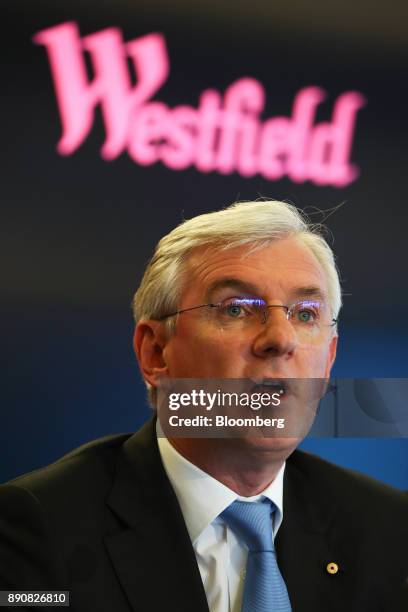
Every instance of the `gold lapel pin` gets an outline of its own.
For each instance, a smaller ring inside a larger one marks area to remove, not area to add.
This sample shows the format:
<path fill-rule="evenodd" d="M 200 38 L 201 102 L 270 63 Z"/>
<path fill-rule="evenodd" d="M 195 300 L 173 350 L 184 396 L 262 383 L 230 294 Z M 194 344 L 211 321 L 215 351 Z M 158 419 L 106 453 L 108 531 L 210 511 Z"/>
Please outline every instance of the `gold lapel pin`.
<path fill-rule="evenodd" d="M 339 569 L 339 567 L 335 562 L 331 562 L 327 564 L 326 569 L 328 573 L 333 575 L 338 573 Z"/>

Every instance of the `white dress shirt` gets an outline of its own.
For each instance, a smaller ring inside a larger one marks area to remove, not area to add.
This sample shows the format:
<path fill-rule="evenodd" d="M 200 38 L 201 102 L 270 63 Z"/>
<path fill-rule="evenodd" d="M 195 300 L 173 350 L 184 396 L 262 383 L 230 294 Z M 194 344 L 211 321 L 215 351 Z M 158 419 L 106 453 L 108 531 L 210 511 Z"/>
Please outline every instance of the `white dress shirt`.
<path fill-rule="evenodd" d="M 274 539 L 283 519 L 283 479 L 285 464 L 280 469 L 274 481 L 260 494 L 250 497 L 242 497 L 190 462 L 179 453 L 161 433 L 158 434 L 158 445 L 163 465 L 177 497 L 192 542 L 208 602 L 210 612 L 239 612 L 241 608 L 247 553 L 247 548 L 218 516 L 235 500 L 256 501 L 266 498 L 270 499 L 277 508 L 273 516 L 273 536 Z"/>

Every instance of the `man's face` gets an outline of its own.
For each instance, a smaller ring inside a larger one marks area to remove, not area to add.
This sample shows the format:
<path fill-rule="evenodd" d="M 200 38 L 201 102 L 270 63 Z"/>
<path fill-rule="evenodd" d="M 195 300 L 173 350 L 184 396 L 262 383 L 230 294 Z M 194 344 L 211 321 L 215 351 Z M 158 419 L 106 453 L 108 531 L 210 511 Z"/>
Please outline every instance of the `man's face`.
<path fill-rule="evenodd" d="M 259 319 L 258 324 L 240 325 L 215 316 L 215 309 L 199 308 L 178 315 L 173 334 L 167 336 L 159 331 L 165 323 L 156 323 L 155 332 L 146 334 L 151 339 L 145 342 L 141 326 L 135 337 L 140 363 L 146 379 L 156 387 L 163 376 L 178 379 L 250 379 L 258 381 L 266 379 L 327 379 L 335 357 L 337 338 L 332 327 L 327 325 L 323 334 L 314 337 L 312 342 L 302 342 L 293 325 L 287 318 L 283 308 L 270 308 L 267 320 Z M 248 254 L 248 248 L 240 247 L 224 251 L 213 247 L 197 249 L 188 260 L 187 281 L 178 310 L 239 297 L 259 297 L 269 305 L 291 305 L 301 299 L 321 299 L 327 304 L 327 282 L 321 266 L 311 251 L 295 237 L 280 240 L 261 250 Z M 278 460 L 285 459 L 297 446 L 311 424 L 316 406 L 310 411 L 305 402 L 296 400 L 296 390 L 293 401 L 288 396 L 286 406 L 293 419 L 295 432 L 280 438 L 246 437 L 240 440 L 230 440 L 228 445 L 221 446 L 224 451 L 244 444 L 246 451 L 269 452 Z M 205 440 L 194 440 L 194 448 L 204 448 Z M 152 367 L 144 368 L 143 353 L 148 356 L 147 363 Z M 332 314 L 328 308 L 326 324 L 332 322 Z M 178 438 L 177 446 L 180 450 L 182 441 Z M 208 439 L 212 453 L 214 447 Z M 161 339 L 155 343 L 153 337 Z"/>
<path fill-rule="evenodd" d="M 174 378 L 241 378 L 252 379 L 279 378 L 327 378 L 334 360 L 337 339 L 330 327 L 317 342 L 304 344 L 299 341 L 291 323 L 287 319 L 282 308 L 271 308 L 266 323 L 238 332 L 234 326 L 222 325 L 205 308 L 187 312 L 178 316 L 174 333 L 168 338 L 163 351 L 165 366 L 164 374 Z M 188 262 L 188 280 L 179 306 L 180 310 L 207 303 L 214 303 L 242 295 L 261 298 L 269 305 L 289 305 L 302 297 L 321 294 L 327 305 L 327 282 L 321 266 L 311 251 L 296 238 L 286 238 L 278 241 L 263 249 L 248 255 L 245 246 L 222 252 L 215 248 L 200 249 L 193 253 Z M 234 287 L 232 280 L 237 281 Z"/>

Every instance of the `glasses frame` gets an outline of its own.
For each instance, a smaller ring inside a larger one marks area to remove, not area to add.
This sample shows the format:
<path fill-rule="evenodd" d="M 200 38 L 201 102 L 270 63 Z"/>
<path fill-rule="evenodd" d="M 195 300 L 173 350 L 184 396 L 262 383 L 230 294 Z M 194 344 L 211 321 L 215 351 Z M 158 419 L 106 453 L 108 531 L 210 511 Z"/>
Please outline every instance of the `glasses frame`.
<path fill-rule="evenodd" d="M 157 320 L 161 321 L 173 316 L 186 312 L 198 309 L 207 307 L 214 308 L 219 308 L 223 302 L 219 302 L 217 303 L 211 303 L 199 305 L 187 308 L 180 310 L 161 316 Z M 261 324 L 266 324 L 268 317 L 268 310 L 271 308 L 283 308 L 286 312 L 286 319 L 289 320 L 289 315 L 290 311 L 294 305 L 302 302 L 304 300 L 300 300 L 296 302 L 289 306 L 285 305 L 270 305 L 266 304 L 266 306 L 263 318 L 261 321 Z M 329 327 L 334 327 L 338 322 L 338 318 L 332 318 L 331 323 L 325 325 Z"/>

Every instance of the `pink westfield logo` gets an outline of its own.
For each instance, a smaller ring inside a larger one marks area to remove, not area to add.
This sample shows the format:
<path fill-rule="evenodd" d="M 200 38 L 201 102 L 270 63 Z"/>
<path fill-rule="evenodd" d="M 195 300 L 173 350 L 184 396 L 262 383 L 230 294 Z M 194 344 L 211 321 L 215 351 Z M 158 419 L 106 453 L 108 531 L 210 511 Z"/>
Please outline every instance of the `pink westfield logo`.
<path fill-rule="evenodd" d="M 326 97 L 322 89 L 314 86 L 303 88 L 295 96 L 291 116 L 277 116 L 260 121 L 265 105 L 265 92 L 261 82 L 249 77 L 241 78 L 229 85 L 223 95 L 215 89 L 207 89 L 200 94 L 198 107 L 181 105 L 171 108 L 163 102 L 151 100 L 169 76 L 169 61 L 164 37 L 156 32 L 125 43 L 118 28 L 110 28 L 82 38 L 75 23 L 69 22 L 38 32 L 33 39 L 46 47 L 53 77 L 62 125 L 62 135 L 57 148 L 61 155 L 71 155 L 85 140 L 93 125 L 95 107 L 100 104 L 106 135 L 101 154 L 104 159 L 112 160 L 126 150 L 132 159 L 140 165 L 150 165 L 160 161 L 169 168 L 180 170 L 193 166 L 201 172 L 238 173 L 247 178 L 259 174 L 270 181 L 287 177 L 295 182 L 311 181 L 318 185 L 346 186 L 358 177 L 358 169 L 350 163 L 353 135 L 357 111 L 364 105 L 364 97 L 358 92 L 345 92 L 338 97 L 334 104 L 331 121 L 315 124 L 316 109 Z M 84 54 L 85 50 L 90 55 L 93 73 L 92 81 L 88 78 Z M 128 57 L 132 61 L 137 79 L 134 85 L 129 74 Z"/>

